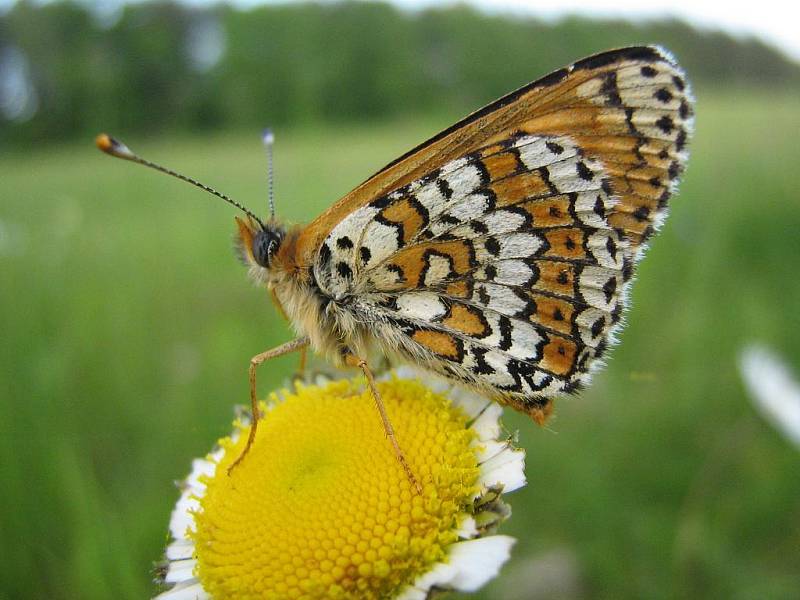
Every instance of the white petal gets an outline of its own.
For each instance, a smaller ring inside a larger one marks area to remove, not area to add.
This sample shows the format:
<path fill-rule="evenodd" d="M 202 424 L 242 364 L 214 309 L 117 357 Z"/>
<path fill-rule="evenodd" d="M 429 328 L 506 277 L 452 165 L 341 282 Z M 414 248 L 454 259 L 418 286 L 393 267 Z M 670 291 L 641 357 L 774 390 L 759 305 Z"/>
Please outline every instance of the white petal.
<path fill-rule="evenodd" d="M 491 403 L 485 409 L 477 418 L 471 427 L 477 434 L 479 440 L 483 441 L 496 439 L 500 433 L 500 429 L 499 418 L 502 412 L 502 407 L 495 403 Z"/>
<path fill-rule="evenodd" d="M 190 559 L 185 560 L 178 560 L 170 561 L 167 573 L 163 580 L 167 583 L 179 583 L 194 579 L 193 571 L 197 561 Z"/>
<path fill-rule="evenodd" d="M 209 474 L 210 476 L 214 474 L 217 465 L 224 455 L 226 451 L 223 447 L 217 447 L 209 454 L 208 458 L 211 460 L 206 460 L 206 462 L 209 462 L 213 468 Z M 237 428 L 234 433 L 238 432 Z"/>
<path fill-rule="evenodd" d="M 449 395 L 452 385 L 445 379 L 432 373 L 423 371 L 409 365 L 402 365 L 394 369 L 394 373 L 398 378 L 423 382 L 426 387 L 436 393 Z"/>
<path fill-rule="evenodd" d="M 496 535 L 457 543 L 452 545 L 449 552 L 450 565 L 457 568 L 457 575 L 448 582 L 448 586 L 460 591 L 469 592 L 475 591 L 497 575 L 500 569 L 510 556 L 510 551 L 516 540 L 510 536 Z"/>
<path fill-rule="evenodd" d="M 170 532 L 175 540 L 187 539 L 187 531 L 194 528 L 194 520 L 190 511 L 199 509 L 200 505 L 197 499 L 193 497 L 194 491 L 190 489 L 186 489 L 181 495 L 172 512 L 169 525 Z"/>
<path fill-rule="evenodd" d="M 168 545 L 164 556 L 169 560 L 179 560 L 192 558 L 194 554 L 194 542 L 190 540 L 177 540 Z"/>
<path fill-rule="evenodd" d="M 418 578 L 413 585 L 406 588 L 397 600 L 416 600 L 425 598 L 427 592 L 433 587 L 469 592 L 475 591 L 498 574 L 500 568 L 509 558 L 511 548 L 516 540 L 508 536 L 491 536 L 483 538 L 455 543 L 449 548 L 447 563 L 437 563 L 432 570 Z"/>
<path fill-rule="evenodd" d="M 476 522 L 473 517 L 466 517 L 461 524 L 457 532 L 458 537 L 463 540 L 470 539 L 476 537 L 479 533 L 477 529 Z"/>
<path fill-rule="evenodd" d="M 208 456 L 213 460 L 199 459 L 193 459 L 191 471 L 182 485 L 183 491 L 172 512 L 169 525 L 170 531 L 175 540 L 186 539 L 186 533 L 188 529 L 193 528 L 194 522 L 191 511 L 199 510 L 200 504 L 196 497 L 202 497 L 207 486 L 201 481 L 201 477 L 211 477 L 215 472 L 218 460 L 225 454 L 223 448 L 218 448 Z"/>
<path fill-rule="evenodd" d="M 200 487 L 205 488 L 205 484 L 199 481 L 201 476 L 210 477 L 214 475 L 216 468 L 216 463 L 203 459 L 194 459 L 192 462 L 192 469 L 186 480 L 186 485 L 193 488 Z M 211 454 L 213 457 L 216 452 L 224 453 L 218 450 Z"/>
<path fill-rule="evenodd" d="M 311 383 L 315 386 L 321 387 L 329 383 L 334 380 L 329 376 L 325 374 L 319 373 L 314 376 L 314 377 Z"/>
<path fill-rule="evenodd" d="M 183 584 L 178 584 L 171 589 L 156 596 L 153 600 L 211 600 L 211 596 L 204 590 L 197 580 Z"/>
<path fill-rule="evenodd" d="M 422 590 L 412 586 L 408 586 L 403 590 L 402 590 L 395 600 L 426 600 L 428 594 L 426 590 Z"/>
<path fill-rule="evenodd" d="M 451 588 L 450 582 L 457 577 L 458 573 L 457 567 L 453 565 L 448 561 L 447 563 L 438 563 L 434 565 L 432 569 L 418 578 L 413 585 L 406 588 L 397 600 L 414 600 L 427 597 L 427 592 L 434 586 L 445 588 Z"/>
<path fill-rule="evenodd" d="M 462 388 L 458 387 L 454 387 L 450 393 L 450 395 L 455 405 L 459 406 L 470 418 L 474 418 L 480 414 L 493 402 L 485 397 Z"/>
<path fill-rule="evenodd" d="M 410 365 L 404 364 L 393 369 L 394 375 L 400 379 L 417 380 L 421 378 L 421 371 Z M 391 372 L 386 372 L 379 378 L 382 380 L 387 380 L 391 379 Z"/>
<path fill-rule="evenodd" d="M 526 484 L 526 480 L 524 472 L 524 465 L 525 453 L 523 449 L 516 450 L 506 446 L 506 449 L 480 465 L 479 483 L 485 487 L 492 487 L 499 484 L 503 486 L 503 493 L 518 489 Z"/>
<path fill-rule="evenodd" d="M 494 403 L 484 396 L 471 391 L 467 388 L 453 384 L 448 380 L 436 374 L 418 369 L 409 365 L 402 365 L 394 369 L 394 374 L 399 378 L 420 381 L 433 392 L 448 395 L 454 406 L 458 406 L 470 419 L 478 416 L 487 406 Z M 389 379 L 388 374 L 380 379 Z"/>
<path fill-rule="evenodd" d="M 770 350 L 760 346 L 749 346 L 740 355 L 740 370 L 752 399 L 764 417 L 780 430 L 794 443 L 800 447 L 800 385 L 782 359 Z"/>
<path fill-rule="evenodd" d="M 508 443 L 504 441 L 491 440 L 481 441 L 475 440 L 472 445 L 476 455 L 479 464 L 486 462 L 500 453 L 508 447 Z"/>

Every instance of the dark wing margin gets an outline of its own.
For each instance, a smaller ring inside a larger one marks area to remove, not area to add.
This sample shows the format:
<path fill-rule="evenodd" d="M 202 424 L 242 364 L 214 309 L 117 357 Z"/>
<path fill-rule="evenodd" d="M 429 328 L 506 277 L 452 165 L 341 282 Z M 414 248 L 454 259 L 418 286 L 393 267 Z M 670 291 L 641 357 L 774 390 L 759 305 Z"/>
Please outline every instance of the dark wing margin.
<path fill-rule="evenodd" d="M 514 102 L 534 89 L 544 88 L 556 85 L 562 81 L 572 72 L 576 70 L 596 69 L 626 60 L 648 63 L 664 61 L 666 52 L 654 46 L 634 46 L 605 51 L 582 59 L 569 66 L 557 70 L 517 89 L 472 113 L 418 145 L 386 165 L 371 176 L 366 181 L 370 181 L 400 162 L 460 129 L 469 125 L 489 114 Z"/>

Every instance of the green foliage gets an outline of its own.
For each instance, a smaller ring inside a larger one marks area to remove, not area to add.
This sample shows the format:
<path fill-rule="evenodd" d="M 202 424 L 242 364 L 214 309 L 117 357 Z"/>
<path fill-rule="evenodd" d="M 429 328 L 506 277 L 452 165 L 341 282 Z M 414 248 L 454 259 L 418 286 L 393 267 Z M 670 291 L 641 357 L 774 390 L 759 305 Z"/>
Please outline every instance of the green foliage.
<path fill-rule="evenodd" d="M 45 3 L 22 0 L 0 17 L 0 58 L 12 48 L 23 54 L 38 101 L 38 110 L 28 121 L 0 117 L 0 143 L 17 147 L 110 129 L 116 132 L 234 128 L 261 128 L 264 124 L 313 123 L 324 121 L 359 121 L 431 110 L 470 110 L 577 58 L 612 47 L 641 43 L 660 43 L 676 53 L 696 84 L 735 87 L 800 87 L 800 66 L 762 42 L 695 30 L 680 21 L 655 21 L 643 24 L 568 18 L 552 25 L 532 18 L 486 15 L 464 6 L 405 13 L 387 4 L 359 2 L 262 6 L 240 11 L 224 5 L 200 9 L 170 2 L 126 4 L 114 22 L 82 5 L 64 1 Z M 209 51 L 219 41 L 219 61 L 198 62 L 196 51 Z"/>
<path fill-rule="evenodd" d="M 690 166 L 669 218 L 641 265 L 622 342 L 589 391 L 559 403 L 555 420 L 544 430 L 507 411 L 506 421 L 528 451 L 528 487 L 510 497 L 515 514 L 503 530 L 520 538 L 510 566 L 481 598 L 796 598 L 800 580 L 797 550 L 800 546 L 800 454 L 756 414 L 745 395 L 736 372 L 736 354 L 747 341 L 761 339 L 779 349 L 800 372 L 797 258 L 800 254 L 800 205 L 797 200 L 800 114 L 795 96 L 700 95 Z M 233 405 L 248 402 L 247 363 L 251 356 L 290 337 L 263 290 L 253 288 L 230 251 L 231 212 L 226 205 L 179 182 L 100 155 L 87 139 L 79 144 L 0 158 L 3 201 L 0 205 L 0 440 L 0 598 L 141 599 L 151 594 L 150 569 L 165 547 L 168 516 L 177 494 L 172 482 L 188 472 L 190 458 L 206 453 L 216 438 L 227 433 Z M 282 133 L 276 158 L 278 213 L 291 220 L 308 220 L 374 170 L 459 116 L 451 114 L 356 127 L 328 125 Z M 265 210 L 264 160 L 258 136 L 204 134 L 134 144 L 143 155 L 204 179 L 257 209 Z M 260 371 L 261 393 L 281 384 L 297 363 L 290 356 Z M 555 550 L 572 558 L 555 583 L 552 572 L 529 566 Z M 551 595 L 533 596 L 545 581 Z M 553 590 L 570 584 L 575 594 Z"/>

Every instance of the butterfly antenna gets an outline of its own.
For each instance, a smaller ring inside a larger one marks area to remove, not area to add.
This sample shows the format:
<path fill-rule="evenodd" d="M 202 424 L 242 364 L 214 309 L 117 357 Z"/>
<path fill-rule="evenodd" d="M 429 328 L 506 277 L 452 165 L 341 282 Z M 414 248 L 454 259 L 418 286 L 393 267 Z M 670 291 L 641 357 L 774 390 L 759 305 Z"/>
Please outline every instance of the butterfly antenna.
<path fill-rule="evenodd" d="M 267 128 L 263 130 L 262 139 L 267 154 L 268 168 L 268 203 L 270 216 L 270 220 L 274 220 L 275 213 L 274 198 L 274 182 L 273 159 L 274 134 L 271 128 Z"/>
<path fill-rule="evenodd" d="M 106 134 L 101 134 L 96 137 L 95 142 L 98 148 L 105 153 L 115 157 L 131 161 L 140 164 L 171 176 L 191 184 L 225 201 L 240 210 L 264 228 L 264 224 L 255 214 L 239 203 L 222 193 L 192 178 L 176 172 L 170 169 L 142 158 L 135 154 L 123 143 Z"/>

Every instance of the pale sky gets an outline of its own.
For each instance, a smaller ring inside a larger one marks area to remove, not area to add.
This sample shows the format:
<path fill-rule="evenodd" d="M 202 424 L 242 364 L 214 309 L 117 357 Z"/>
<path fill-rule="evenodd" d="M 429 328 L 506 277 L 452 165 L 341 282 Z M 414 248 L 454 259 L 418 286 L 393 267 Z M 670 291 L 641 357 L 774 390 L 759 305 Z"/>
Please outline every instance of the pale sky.
<path fill-rule="evenodd" d="M 779 48 L 800 62 L 800 5 L 790 0 L 754 0 L 747 2 L 736 0 L 721 1 L 717 0 L 554 0 L 461 0 L 484 10 L 495 12 L 516 12 L 546 18 L 558 18 L 566 14 L 579 14 L 589 16 L 617 17 L 636 20 L 644 18 L 672 16 L 681 18 L 700 28 L 720 29 L 735 34 L 754 35 Z M 391 0 L 395 4 L 408 7 L 421 7 L 454 3 L 441 0 Z"/>
<path fill-rule="evenodd" d="M 748 2 L 736 0 L 606 0 L 462 0 L 460 1 L 489 12 L 517 13 L 555 19 L 568 14 L 625 18 L 635 20 L 668 16 L 678 17 L 700 28 L 720 29 L 738 35 L 754 35 L 769 43 L 778 47 L 800 62 L 800 6 L 789 0 L 752 0 Z M 456 0 L 390 0 L 393 4 L 410 9 L 454 4 Z M 96 6 L 102 12 L 110 12 L 127 0 L 78 0 Z M 229 0 L 232 4 L 245 7 L 265 3 L 286 3 L 294 0 Z M 187 4 L 198 5 L 214 4 L 218 0 L 184 0 Z M 15 0 L 0 0 L 0 11 L 10 6 Z"/>

